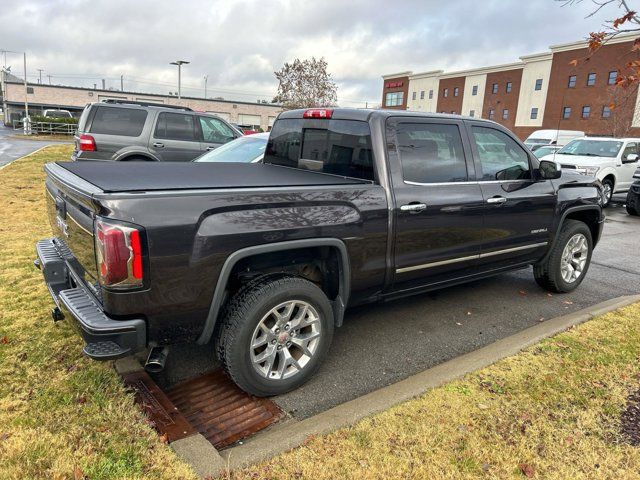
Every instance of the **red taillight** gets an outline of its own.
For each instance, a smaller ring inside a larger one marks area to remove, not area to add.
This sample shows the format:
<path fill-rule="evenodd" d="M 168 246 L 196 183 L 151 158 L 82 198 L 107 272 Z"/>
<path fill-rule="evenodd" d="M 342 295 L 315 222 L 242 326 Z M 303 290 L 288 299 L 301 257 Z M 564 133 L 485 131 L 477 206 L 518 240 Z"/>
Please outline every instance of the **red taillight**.
<path fill-rule="evenodd" d="M 95 229 L 96 258 L 100 283 L 105 286 L 121 289 L 133 288 L 141 286 L 143 282 L 143 272 L 141 238 L 140 231 L 133 227 L 107 222 L 103 220 L 96 220 Z"/>
<path fill-rule="evenodd" d="M 79 149 L 82 151 L 96 151 L 96 147 L 95 140 L 91 135 L 81 134 L 79 137 Z"/>
<path fill-rule="evenodd" d="M 332 117 L 333 109 L 309 109 L 304 111 L 303 118 L 312 118 L 329 119 Z"/>

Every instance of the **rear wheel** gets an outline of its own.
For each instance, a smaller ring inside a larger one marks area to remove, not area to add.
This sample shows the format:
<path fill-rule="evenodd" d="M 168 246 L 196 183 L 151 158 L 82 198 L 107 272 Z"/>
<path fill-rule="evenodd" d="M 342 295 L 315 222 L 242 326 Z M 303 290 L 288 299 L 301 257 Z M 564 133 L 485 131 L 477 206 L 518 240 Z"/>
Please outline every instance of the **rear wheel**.
<path fill-rule="evenodd" d="M 609 178 L 605 178 L 602 182 L 604 198 L 602 202 L 602 207 L 607 207 L 611 200 L 614 190 L 614 182 Z"/>
<path fill-rule="evenodd" d="M 629 215 L 638 216 L 640 215 L 640 195 L 632 190 L 629 190 L 626 201 L 626 210 Z"/>
<path fill-rule="evenodd" d="M 592 240 L 591 231 L 585 223 L 575 220 L 567 220 L 563 226 L 555 243 L 551 250 L 544 260 L 534 266 L 534 276 L 537 283 L 543 288 L 552 292 L 563 293 L 572 291 L 581 283 L 589 268 L 592 251 Z"/>
<path fill-rule="evenodd" d="M 332 308 L 324 292 L 314 284 L 302 278 L 296 277 L 273 278 L 266 277 L 241 290 L 231 299 L 226 310 L 217 341 L 217 353 L 223 366 L 236 384 L 249 393 L 258 396 L 267 396 L 281 394 L 297 388 L 308 380 L 320 365 L 326 355 L 332 339 L 334 325 Z"/>

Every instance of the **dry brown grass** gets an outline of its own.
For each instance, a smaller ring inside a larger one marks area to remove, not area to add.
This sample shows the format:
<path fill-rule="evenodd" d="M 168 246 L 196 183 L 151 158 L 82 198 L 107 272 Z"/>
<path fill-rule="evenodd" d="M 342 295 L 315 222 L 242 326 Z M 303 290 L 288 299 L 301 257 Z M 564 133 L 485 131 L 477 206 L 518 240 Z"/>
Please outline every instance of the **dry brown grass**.
<path fill-rule="evenodd" d="M 15 162 L 0 171 L 0 479 L 54 479 L 81 478 L 83 474 L 92 479 L 158 479 L 195 478 L 189 467 L 179 460 L 167 446 L 161 443 L 133 402 L 132 396 L 126 392 L 111 364 L 90 361 L 81 355 L 81 341 L 63 321 L 54 325 L 49 314 L 52 304 L 40 273 L 33 267 L 34 245 L 37 240 L 51 235 L 45 212 L 42 165 L 48 161 L 69 159 L 71 146 L 55 146 Z"/>

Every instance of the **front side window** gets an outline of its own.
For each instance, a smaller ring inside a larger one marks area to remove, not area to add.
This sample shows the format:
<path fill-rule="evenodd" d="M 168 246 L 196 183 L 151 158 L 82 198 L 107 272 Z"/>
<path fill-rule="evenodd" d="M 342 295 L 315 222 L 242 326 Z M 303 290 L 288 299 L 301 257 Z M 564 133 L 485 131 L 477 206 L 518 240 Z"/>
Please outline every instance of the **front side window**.
<path fill-rule="evenodd" d="M 638 144 L 636 143 L 628 143 L 624 150 L 622 155 L 622 159 L 624 160 L 631 154 L 638 154 Z"/>
<path fill-rule="evenodd" d="M 478 90 L 478 86 L 476 85 L 475 84 L 472 88 L 472 95 L 475 96 L 477 95 Z"/>
<path fill-rule="evenodd" d="M 563 110 L 562 115 L 563 119 L 569 119 L 571 115 L 571 107 L 564 107 Z"/>
<path fill-rule="evenodd" d="M 568 88 L 575 88 L 576 84 L 576 75 L 570 75 L 568 81 Z"/>
<path fill-rule="evenodd" d="M 541 90 L 542 88 L 543 79 L 536 79 L 535 84 L 535 85 L 534 89 L 537 91 Z"/>
<path fill-rule="evenodd" d="M 608 77 L 608 84 L 611 85 L 615 84 L 617 79 L 617 71 L 610 71 Z"/>
<path fill-rule="evenodd" d="M 135 137 L 139 136 L 142 132 L 147 116 L 147 111 L 142 109 L 109 107 L 98 107 L 91 125 L 90 132 L 97 134 L 106 134 Z"/>
<path fill-rule="evenodd" d="M 538 113 L 538 108 L 535 107 L 531 109 L 530 119 L 537 119 Z"/>
<path fill-rule="evenodd" d="M 386 93 L 385 100 L 385 106 L 400 106 L 403 104 L 404 98 L 404 92 L 388 92 L 390 93 Z"/>
<path fill-rule="evenodd" d="M 367 122 L 346 120 L 329 120 L 307 121 L 300 119 L 285 119 L 276 121 L 270 135 L 263 163 L 268 163 L 313 171 L 369 180 L 374 180 L 374 168 L 370 129 Z"/>
<path fill-rule="evenodd" d="M 484 181 L 507 180 L 521 180 L 530 178 L 529 160 L 526 151 L 514 140 L 504 132 L 491 128 L 473 126 L 472 131 L 480 161 L 481 171 L 480 179 Z"/>
<path fill-rule="evenodd" d="M 611 115 L 611 109 L 610 107 L 605 105 L 602 110 L 602 117 L 605 118 L 609 118 Z"/>
<path fill-rule="evenodd" d="M 492 86 L 492 93 L 494 94 L 498 93 L 498 84 L 496 83 L 495 82 Z"/>
<path fill-rule="evenodd" d="M 583 106 L 582 109 L 582 118 L 589 118 L 590 114 L 590 106 Z"/>
<path fill-rule="evenodd" d="M 503 113 L 502 118 L 506 120 L 507 119 L 509 118 L 509 110 L 507 109 L 503 109 Z"/>
<path fill-rule="evenodd" d="M 596 79 L 596 73 L 589 73 L 587 79 L 587 86 L 591 86 L 595 85 Z"/>
<path fill-rule="evenodd" d="M 232 130 L 228 125 L 219 119 L 208 117 L 199 117 L 200 125 L 202 130 L 204 142 L 215 143 L 225 143 L 235 138 L 234 132 Z"/>
<path fill-rule="evenodd" d="M 193 115 L 163 112 L 159 114 L 154 135 L 154 138 L 163 139 L 187 141 L 197 141 L 196 135 L 194 117 Z"/>
<path fill-rule="evenodd" d="M 408 182 L 427 183 L 462 182 L 467 180 L 467 171 L 460 131 L 457 125 L 446 124 L 400 123 L 397 128 L 396 136 L 399 155 L 402 167 L 403 179 Z"/>
<path fill-rule="evenodd" d="M 512 90 L 512 82 L 507 82 L 506 85 L 506 93 L 510 93 Z"/>

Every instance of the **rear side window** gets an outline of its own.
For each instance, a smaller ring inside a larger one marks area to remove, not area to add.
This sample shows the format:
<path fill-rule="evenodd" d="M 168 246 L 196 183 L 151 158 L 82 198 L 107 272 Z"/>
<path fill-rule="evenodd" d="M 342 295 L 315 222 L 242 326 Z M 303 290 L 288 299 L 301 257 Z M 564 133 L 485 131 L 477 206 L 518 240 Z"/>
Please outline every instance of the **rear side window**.
<path fill-rule="evenodd" d="M 374 180 L 374 172 L 370 130 L 367 122 L 346 120 L 317 120 L 283 119 L 276 121 L 270 135 L 264 162 L 308 170 L 370 180 Z"/>
<path fill-rule="evenodd" d="M 100 134 L 105 134 L 136 137 L 141 134 L 146 120 L 147 114 L 146 110 L 136 109 L 129 109 L 113 107 L 98 107 L 91 126 L 91 133 Z M 79 130 L 82 130 L 83 118 L 86 122 L 85 116 L 87 109 L 82 115 L 80 122 Z"/>
<path fill-rule="evenodd" d="M 463 182 L 467 180 L 467 171 L 461 136 L 458 126 L 450 124 L 400 123 L 397 128 L 396 135 L 399 154 L 405 181 L 420 183 L 434 183 Z"/>
<path fill-rule="evenodd" d="M 187 141 L 196 141 L 195 124 L 193 115 L 189 115 L 174 113 L 168 113 L 164 112 L 159 114 L 154 135 L 154 138 Z"/>

